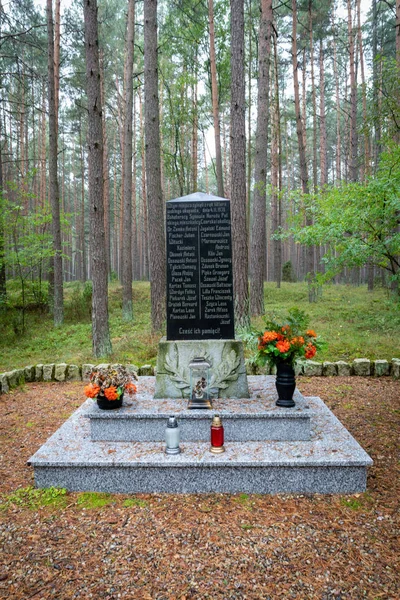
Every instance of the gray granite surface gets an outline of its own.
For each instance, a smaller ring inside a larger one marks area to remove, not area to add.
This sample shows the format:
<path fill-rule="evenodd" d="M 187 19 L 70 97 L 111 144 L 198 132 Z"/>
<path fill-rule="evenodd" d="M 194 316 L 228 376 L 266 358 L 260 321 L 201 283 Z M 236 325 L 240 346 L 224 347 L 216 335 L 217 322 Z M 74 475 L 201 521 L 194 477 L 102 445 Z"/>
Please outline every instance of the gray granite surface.
<path fill-rule="evenodd" d="M 90 408 L 92 400 L 87 400 L 49 440 L 41 447 L 29 461 L 34 467 L 36 485 L 40 487 L 59 486 L 72 490 L 84 490 L 118 492 L 239 492 L 279 493 L 284 492 L 353 493 L 365 490 L 367 467 L 373 463 L 367 454 L 319 398 L 309 397 L 304 399 L 313 414 L 311 421 L 311 441 L 225 442 L 226 452 L 220 455 L 210 454 L 208 442 L 185 442 L 181 444 L 182 453 L 174 456 L 165 455 L 163 442 L 108 442 L 91 440 L 89 419 L 85 416 Z M 268 376 L 251 377 L 251 384 L 267 386 L 275 379 Z"/>
<path fill-rule="evenodd" d="M 213 410 L 187 410 L 187 399 L 154 399 L 154 377 L 143 378 L 139 382 L 137 395 L 130 399 L 125 397 L 123 406 L 118 409 L 106 411 L 99 409 L 95 402 L 91 403 L 86 414 L 90 420 L 92 440 L 121 441 L 163 441 L 165 437 L 165 429 L 167 420 L 170 415 L 176 415 L 180 426 L 182 441 L 209 441 L 211 421 L 214 414 L 220 414 L 223 420 L 226 439 L 232 441 L 297 440 L 310 440 L 310 419 L 312 412 L 303 396 L 296 390 L 295 395 L 296 407 L 289 409 L 276 407 L 277 396 L 274 378 L 249 377 L 249 390 L 252 398 L 238 399 L 221 398 L 213 400 Z"/>

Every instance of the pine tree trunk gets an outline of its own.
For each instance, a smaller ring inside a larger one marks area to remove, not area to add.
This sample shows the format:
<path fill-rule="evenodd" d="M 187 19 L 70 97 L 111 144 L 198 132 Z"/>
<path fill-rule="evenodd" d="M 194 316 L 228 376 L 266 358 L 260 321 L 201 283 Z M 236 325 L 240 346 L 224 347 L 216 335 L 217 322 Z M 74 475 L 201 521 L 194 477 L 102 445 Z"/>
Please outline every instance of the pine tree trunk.
<path fill-rule="evenodd" d="M 377 35 L 377 0 L 372 0 L 372 51 L 373 73 L 372 80 L 373 78 L 373 102 L 374 106 L 379 107 L 378 93 L 379 87 L 378 68 L 378 58 Z M 381 151 L 381 117 L 379 113 L 375 123 L 374 150 L 374 173 L 377 170 Z M 396 28 L 396 35 L 400 30 Z M 398 1 L 396 0 L 396 9 L 398 5 Z M 381 62 L 380 58 L 379 62 Z M 397 41 L 397 34 L 396 39 Z"/>
<path fill-rule="evenodd" d="M 248 91 L 247 108 L 248 122 L 247 145 L 247 218 L 248 236 L 250 240 L 250 218 L 251 196 L 252 163 L 252 141 L 251 137 L 252 129 L 252 63 L 253 59 L 252 48 L 252 31 L 251 22 L 252 18 L 251 9 L 251 1 L 248 4 L 248 30 L 249 34 L 248 45 L 249 50 L 248 53 Z"/>
<path fill-rule="evenodd" d="M 312 92 L 312 102 L 313 124 L 313 156 L 312 160 L 313 172 L 313 186 L 315 192 L 318 186 L 317 156 L 317 114 L 316 91 L 315 86 L 314 63 L 314 54 L 312 12 L 312 1 L 309 0 L 308 6 L 309 18 L 309 27 L 310 49 L 311 82 Z"/>
<path fill-rule="evenodd" d="M 323 42 L 321 38 L 320 43 L 319 57 L 320 75 L 320 186 L 323 187 L 328 183 L 327 164 L 327 140 L 326 121 L 325 98 L 325 81 L 324 58 L 324 53 Z"/>
<path fill-rule="evenodd" d="M 149 279 L 149 253 L 148 238 L 149 240 L 147 197 L 146 170 L 145 165 L 146 161 L 145 152 L 145 138 L 144 125 L 143 108 L 142 97 L 139 91 L 140 109 L 140 127 L 142 144 L 141 142 L 141 152 L 142 170 L 141 174 L 142 182 L 142 205 L 141 234 L 142 243 L 141 245 L 142 249 L 141 272 L 142 278 Z"/>
<path fill-rule="evenodd" d="M 157 13 L 157 0 L 144 0 L 144 59 L 145 83 L 144 87 L 145 97 L 145 148 L 147 187 L 147 199 L 149 223 L 150 276 L 151 288 L 151 317 L 153 330 L 161 330 L 165 317 L 166 269 L 165 241 L 161 179 L 160 137 L 159 118 L 158 81 Z"/>
<path fill-rule="evenodd" d="M 196 192 L 198 188 L 198 109 L 197 104 L 198 100 L 197 67 L 195 69 L 195 75 L 196 81 L 192 87 L 193 109 L 192 141 L 192 192 Z M 197 62 L 197 55 L 196 60 Z"/>
<path fill-rule="evenodd" d="M 118 260 L 119 256 L 118 249 L 118 230 L 117 211 L 118 197 L 117 174 L 117 133 L 115 128 L 114 133 L 113 147 L 114 149 L 113 174 L 113 229 L 112 242 L 113 254 L 112 258 L 113 262 L 113 269 L 115 273 L 119 273 L 119 265 Z"/>
<path fill-rule="evenodd" d="M 123 233 L 124 211 L 124 200 L 125 194 L 124 190 L 125 184 L 125 179 L 124 175 L 125 171 L 125 155 L 124 132 L 124 111 L 123 100 L 119 90 L 119 83 L 117 78 L 116 80 L 116 85 L 117 93 L 119 136 L 121 159 L 121 172 L 120 199 L 117 223 L 118 231 L 118 276 L 120 281 L 122 281 L 122 277 L 123 263 L 122 259 L 123 251 Z M 124 87 L 126 80 L 126 64 L 124 67 Z"/>
<path fill-rule="evenodd" d="M 54 42 L 52 0 L 47 0 L 47 21 L 48 43 L 48 97 L 49 119 L 49 171 L 50 193 L 50 200 L 52 216 L 52 229 L 54 256 L 53 261 L 54 285 L 54 297 L 53 306 L 54 326 L 60 326 L 63 322 L 63 276 L 62 253 L 60 210 L 57 164 L 57 131 L 55 105 L 54 53 Z"/>
<path fill-rule="evenodd" d="M 134 43 L 135 7 L 135 0 L 128 0 L 128 12 L 125 72 L 126 70 L 125 91 L 124 136 L 124 195 L 123 199 L 124 207 L 122 261 L 122 286 L 123 290 L 122 311 L 122 317 L 124 321 L 131 321 L 133 317 L 132 284 L 132 244 L 131 231 L 132 209 L 132 129 L 133 107 L 133 77 Z"/>
<path fill-rule="evenodd" d="M 245 121 L 245 89 L 244 66 L 244 0 L 231 0 L 231 145 L 231 211 L 232 229 L 234 293 L 235 307 L 235 319 L 237 326 L 246 327 L 250 326 L 249 311 L 248 274 L 248 250 L 246 216 L 246 144 Z"/>
<path fill-rule="evenodd" d="M 272 116 L 272 136 L 274 151 L 271 146 L 271 181 L 273 198 L 272 202 L 275 208 L 275 231 L 281 227 L 282 221 L 281 188 L 282 190 L 282 169 L 281 158 L 282 154 L 281 141 L 280 116 L 279 89 L 278 58 L 276 35 L 273 36 L 274 52 L 274 98 Z M 282 258 L 282 242 L 278 239 L 273 239 L 274 268 L 274 279 L 276 282 L 277 288 L 281 288 Z"/>
<path fill-rule="evenodd" d="M 355 67 L 355 56 L 354 31 L 352 21 L 351 4 L 351 0 L 347 0 L 348 20 L 349 65 L 350 71 L 350 144 L 349 167 L 349 177 L 350 181 L 355 182 L 358 180 L 358 146 L 357 123 L 357 85 Z"/>
<path fill-rule="evenodd" d="M 336 183 L 340 182 L 342 178 L 341 165 L 341 137 L 340 114 L 340 103 L 339 82 L 337 64 L 336 39 L 336 31 L 334 31 L 333 42 L 333 63 L 335 86 L 336 110 L 336 151 L 335 162 L 336 172 L 335 170 L 336 178 Z"/>
<path fill-rule="evenodd" d="M 80 275 L 81 279 L 85 282 L 87 279 L 87 255 L 86 251 L 85 228 L 85 218 L 86 214 L 85 207 L 85 160 L 83 144 L 82 139 L 82 124 L 80 121 L 79 132 L 80 158 L 81 174 L 81 204 L 79 237 L 80 241 L 81 257 L 81 267 L 82 269 Z"/>
<path fill-rule="evenodd" d="M 364 146 L 364 170 L 366 178 L 370 173 L 370 151 L 369 128 L 369 122 L 367 112 L 367 89 L 365 77 L 364 57 L 363 48 L 361 24 L 361 0 L 357 0 L 357 15 L 358 25 L 357 29 L 358 33 L 358 44 L 360 60 L 361 78 L 362 101 L 363 113 Z"/>
<path fill-rule="evenodd" d="M 60 75 L 60 31 L 61 25 L 60 10 L 61 0 L 55 0 L 55 12 L 54 35 L 54 70 L 55 92 L 55 102 L 56 124 L 56 131 L 58 136 L 58 126 L 59 104 Z"/>
<path fill-rule="evenodd" d="M 296 127 L 298 143 L 301 185 L 303 194 L 309 194 L 309 185 L 307 163 L 306 159 L 305 138 L 305 125 L 302 119 L 299 94 L 298 71 L 297 46 L 297 11 L 296 0 L 292 0 L 293 21 L 292 34 L 292 50 L 293 72 L 295 104 L 296 122 Z M 313 289 L 314 277 L 314 247 L 309 245 L 306 249 L 306 273 L 309 286 L 309 302 L 315 301 L 314 287 Z M 306 221 L 306 225 L 311 225 L 312 221 L 307 214 Z"/>
<path fill-rule="evenodd" d="M 103 190 L 103 160 L 102 137 L 102 114 L 100 86 L 100 74 L 98 45 L 97 0 L 86 0 L 84 4 L 86 67 L 88 114 L 88 147 L 89 181 L 89 199 L 91 274 L 93 286 L 92 307 L 92 325 L 93 353 L 96 358 L 112 354 L 112 349 L 109 331 L 108 310 L 108 288 L 107 265 L 105 245 Z"/>
<path fill-rule="evenodd" d="M 204 163 L 205 181 L 205 185 L 206 193 L 209 194 L 209 179 L 208 174 L 207 153 L 206 140 L 205 136 L 204 131 L 203 129 L 203 143 Z"/>
<path fill-rule="evenodd" d="M 138 230 L 137 203 L 137 185 L 136 181 L 137 165 L 137 150 L 136 133 L 137 129 L 136 126 L 137 122 L 136 107 L 136 96 L 134 93 L 133 116 L 133 168 L 132 191 L 132 257 L 133 277 L 134 281 L 138 279 Z"/>
<path fill-rule="evenodd" d="M 269 107 L 269 74 L 271 39 L 272 13 L 272 0 L 262 0 L 259 33 L 259 44 L 258 55 L 259 67 L 257 109 L 257 123 L 255 149 L 253 216 L 252 220 L 250 261 L 251 283 L 250 306 L 252 316 L 264 314 L 264 283 L 266 256 L 266 188 L 267 166 L 268 129 Z"/>
<path fill-rule="evenodd" d="M 42 93 L 42 104 L 41 127 L 41 137 L 40 160 L 40 202 L 41 207 L 45 206 L 47 196 L 46 189 L 46 115 L 46 101 L 45 86 L 43 82 Z"/>
<path fill-rule="evenodd" d="M 223 168 L 222 163 L 221 138 L 220 129 L 219 106 L 216 63 L 215 48 L 214 14 L 213 13 L 213 0 L 208 0 L 209 20 L 210 57 L 211 81 L 212 108 L 213 110 L 213 119 L 215 138 L 216 164 L 216 170 L 218 194 L 219 197 L 224 197 Z"/>
<path fill-rule="evenodd" d="M 6 296 L 6 280 L 5 257 L 5 232 L 3 210 L 2 204 L 3 182 L 3 169 L 2 154 L 2 150 L 1 127 L 0 129 L 0 303 L 5 300 Z"/>
<path fill-rule="evenodd" d="M 109 278 L 111 277 L 111 260 L 110 237 L 110 187 L 109 164 L 109 160 L 107 136 L 106 124 L 105 101 L 104 78 L 104 54 L 102 50 L 100 50 L 100 76 L 101 98 L 101 104 L 104 108 L 102 111 L 102 125 L 103 147 L 103 173 L 104 179 L 103 183 L 104 203 L 105 238 L 106 255 L 107 263 L 107 270 Z"/>
<path fill-rule="evenodd" d="M 309 193 L 309 187 L 308 172 L 306 158 L 306 152 L 304 142 L 305 137 L 304 130 L 305 125 L 302 118 L 300 103 L 298 72 L 297 43 L 297 11 L 296 0 L 292 0 L 293 21 L 292 34 L 292 53 L 293 69 L 294 91 L 295 102 L 296 124 L 296 129 L 298 141 L 301 185 L 302 191 L 305 195 Z"/>

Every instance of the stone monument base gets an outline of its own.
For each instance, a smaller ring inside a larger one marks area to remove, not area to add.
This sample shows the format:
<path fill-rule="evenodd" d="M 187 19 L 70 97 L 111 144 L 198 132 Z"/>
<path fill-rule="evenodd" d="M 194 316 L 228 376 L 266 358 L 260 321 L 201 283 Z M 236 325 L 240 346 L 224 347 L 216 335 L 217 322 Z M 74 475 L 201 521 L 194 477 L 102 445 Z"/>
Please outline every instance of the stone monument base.
<path fill-rule="evenodd" d="M 203 357 L 211 364 L 210 386 L 213 397 L 226 398 L 248 398 L 249 394 L 243 350 L 243 345 L 241 341 L 233 340 L 197 340 L 167 341 L 165 337 L 160 340 L 158 352 L 156 382 L 154 398 L 158 399 L 165 398 L 189 398 L 190 380 L 189 363 L 196 357 Z"/>
<path fill-rule="evenodd" d="M 296 389 L 294 409 L 278 408 L 276 403 L 275 376 L 249 376 L 250 399 L 215 399 L 213 411 L 188 410 L 186 400 L 154 400 L 154 377 L 139 377 L 138 391 L 133 400 L 124 399 L 124 407 L 111 411 L 101 411 L 93 400 L 88 399 L 35 454 L 28 462 L 34 467 L 35 485 L 40 488 L 59 487 L 74 491 L 117 493 L 269 493 L 310 493 L 349 494 L 365 492 L 367 469 L 372 463 L 371 459 L 318 397 L 305 398 Z M 175 456 L 165 454 L 165 426 L 170 415 L 177 416 L 181 431 L 181 452 Z M 210 428 L 214 412 L 220 413 L 225 429 L 225 452 L 218 455 L 210 453 Z"/>

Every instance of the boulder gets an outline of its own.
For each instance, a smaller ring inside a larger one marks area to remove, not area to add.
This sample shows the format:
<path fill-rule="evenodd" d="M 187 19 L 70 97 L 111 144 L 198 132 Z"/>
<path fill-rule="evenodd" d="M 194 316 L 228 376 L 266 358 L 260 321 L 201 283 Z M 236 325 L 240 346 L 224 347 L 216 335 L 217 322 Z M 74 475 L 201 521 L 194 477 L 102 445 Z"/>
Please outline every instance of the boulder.
<path fill-rule="evenodd" d="M 54 379 L 55 365 L 54 363 L 50 364 L 43 365 L 43 381 L 53 381 Z"/>
<path fill-rule="evenodd" d="M 83 381 L 89 381 L 89 376 L 94 366 L 93 364 L 83 364 L 82 367 L 82 377 Z"/>
<path fill-rule="evenodd" d="M 391 372 L 394 379 L 400 379 L 400 359 L 396 358 L 393 358 L 391 362 Z"/>
<path fill-rule="evenodd" d="M 55 365 L 54 374 L 54 379 L 59 382 L 63 382 L 66 380 L 67 368 L 67 364 L 63 363 L 61 363 Z"/>
<path fill-rule="evenodd" d="M 9 387 L 10 389 L 15 388 L 24 383 L 25 383 L 24 373 L 24 369 L 16 369 L 6 373 Z"/>
<path fill-rule="evenodd" d="M 33 366 L 26 366 L 24 369 L 24 377 L 26 382 L 34 382 L 35 380 L 35 367 Z"/>
<path fill-rule="evenodd" d="M 309 377 L 312 376 L 322 376 L 322 363 L 314 361 L 309 360 L 304 363 L 304 375 Z"/>
<path fill-rule="evenodd" d="M 336 376 L 338 373 L 337 366 L 334 362 L 324 361 L 322 365 L 322 372 L 324 376 Z"/>
<path fill-rule="evenodd" d="M 369 376 L 371 373 L 371 362 L 369 359 L 363 358 L 359 358 L 361 359 L 355 359 L 353 362 L 353 367 L 354 375 L 359 376 Z"/>
<path fill-rule="evenodd" d="M 79 366 L 71 364 L 72 365 L 68 365 L 67 373 L 66 377 L 67 381 L 80 381 L 82 380 L 81 373 Z"/>
<path fill-rule="evenodd" d="M 336 362 L 337 372 L 338 376 L 350 376 L 352 373 L 352 368 L 350 364 L 344 361 L 338 361 Z"/>
<path fill-rule="evenodd" d="M 3 393 L 8 393 L 9 391 L 9 386 L 8 382 L 7 373 L 3 373 L 1 374 L 0 375 L 0 392 Z"/>
<path fill-rule="evenodd" d="M 373 374 L 377 377 L 385 376 L 389 375 L 390 371 L 390 366 L 388 361 L 386 360 L 375 360 L 373 364 Z"/>
<path fill-rule="evenodd" d="M 295 361 L 294 366 L 295 376 L 303 375 L 304 374 L 305 362 L 300 360 L 296 360 L 298 361 Z"/>
<path fill-rule="evenodd" d="M 43 364 L 37 364 L 35 367 L 35 381 L 39 382 L 43 380 Z"/>

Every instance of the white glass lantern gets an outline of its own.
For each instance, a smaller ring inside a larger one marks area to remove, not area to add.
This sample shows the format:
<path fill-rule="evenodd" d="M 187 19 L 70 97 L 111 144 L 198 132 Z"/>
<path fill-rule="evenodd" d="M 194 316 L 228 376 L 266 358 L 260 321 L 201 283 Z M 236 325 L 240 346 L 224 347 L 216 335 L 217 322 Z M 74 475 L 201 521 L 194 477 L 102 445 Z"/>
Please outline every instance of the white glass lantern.
<path fill-rule="evenodd" d="M 210 391 L 210 363 L 203 357 L 196 357 L 189 363 L 190 379 L 190 397 L 188 407 L 190 409 L 197 409 L 202 408 L 211 409 L 212 405 Z"/>

